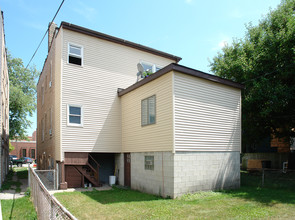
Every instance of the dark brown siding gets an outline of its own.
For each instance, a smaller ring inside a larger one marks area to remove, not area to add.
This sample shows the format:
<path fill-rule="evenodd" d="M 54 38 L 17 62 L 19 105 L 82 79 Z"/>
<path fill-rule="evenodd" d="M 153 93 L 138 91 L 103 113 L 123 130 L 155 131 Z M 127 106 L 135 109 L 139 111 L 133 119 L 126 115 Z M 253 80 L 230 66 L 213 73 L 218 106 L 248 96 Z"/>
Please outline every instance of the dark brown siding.
<path fill-rule="evenodd" d="M 71 152 L 66 152 L 65 155 L 65 165 L 86 165 L 88 161 L 88 153 L 84 153 L 80 152 L 79 153 Z"/>
<path fill-rule="evenodd" d="M 65 180 L 68 184 L 68 187 L 71 188 L 77 188 L 82 187 L 82 180 L 83 176 L 72 166 L 65 166 L 65 172 L 66 176 Z"/>

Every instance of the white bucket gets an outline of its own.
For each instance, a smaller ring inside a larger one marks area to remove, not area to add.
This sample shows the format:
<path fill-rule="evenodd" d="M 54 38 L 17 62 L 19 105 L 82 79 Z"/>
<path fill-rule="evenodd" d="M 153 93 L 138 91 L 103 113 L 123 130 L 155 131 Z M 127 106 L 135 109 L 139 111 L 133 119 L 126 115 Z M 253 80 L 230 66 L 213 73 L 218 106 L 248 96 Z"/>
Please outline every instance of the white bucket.
<path fill-rule="evenodd" d="M 116 180 L 116 176 L 109 176 L 109 185 L 111 186 L 115 184 Z"/>

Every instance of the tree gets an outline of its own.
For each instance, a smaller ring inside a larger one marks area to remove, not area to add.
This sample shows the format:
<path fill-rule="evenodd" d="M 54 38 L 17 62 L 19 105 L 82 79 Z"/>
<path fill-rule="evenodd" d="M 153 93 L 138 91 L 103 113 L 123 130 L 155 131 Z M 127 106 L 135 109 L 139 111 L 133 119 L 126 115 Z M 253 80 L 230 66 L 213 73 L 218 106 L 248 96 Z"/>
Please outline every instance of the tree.
<path fill-rule="evenodd" d="M 25 68 L 21 59 L 12 57 L 8 51 L 7 59 L 9 78 L 9 93 L 10 91 L 9 100 L 10 109 L 9 116 L 9 131 L 10 139 L 26 139 L 26 129 L 31 126 L 32 122 L 27 117 L 32 115 L 36 108 L 36 80 L 39 73 L 34 66 L 29 69 Z"/>
<path fill-rule="evenodd" d="M 227 45 L 217 55 L 210 64 L 212 71 L 218 76 L 244 84 L 245 88 L 242 92 L 242 119 L 243 141 L 243 152 L 247 152 L 252 149 L 246 149 L 246 146 L 251 148 L 264 138 L 273 135 L 286 138 L 294 137 L 295 119 L 295 0 L 283 0 L 276 10 L 270 11 L 268 15 L 261 20 L 257 26 L 247 25 L 247 32 L 243 39 L 235 39 L 231 45 Z"/>
<path fill-rule="evenodd" d="M 11 143 L 9 140 L 9 152 L 13 151 L 15 148 Z"/>

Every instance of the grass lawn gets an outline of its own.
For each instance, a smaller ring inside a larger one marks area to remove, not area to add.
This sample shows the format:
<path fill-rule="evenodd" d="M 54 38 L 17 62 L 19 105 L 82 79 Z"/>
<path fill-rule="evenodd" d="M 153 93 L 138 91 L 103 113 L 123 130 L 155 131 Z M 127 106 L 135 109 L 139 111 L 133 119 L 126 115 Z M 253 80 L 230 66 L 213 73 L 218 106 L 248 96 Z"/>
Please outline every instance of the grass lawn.
<path fill-rule="evenodd" d="M 17 199 L 5 200 L 1 200 L 2 215 L 4 220 L 11 219 L 37 219 L 36 211 L 35 210 L 34 206 L 31 201 L 29 196 L 27 196 Z M 6 177 L 6 179 L 2 186 L 1 190 L 6 190 L 13 189 L 17 192 L 21 191 L 20 185 L 21 187 L 22 183 L 20 181 L 20 180 L 29 178 L 28 177 L 28 168 L 24 167 L 16 167 L 18 168 L 13 168 Z M 17 178 L 16 177 L 13 181 L 13 176 L 15 173 Z"/>
<path fill-rule="evenodd" d="M 31 201 L 29 196 L 26 196 L 21 198 L 13 200 L 1 200 L 1 203 L 3 220 L 14 219 L 18 220 L 19 219 L 37 219 L 37 217 L 35 209 Z"/>
<path fill-rule="evenodd" d="M 266 176 L 264 188 L 261 188 L 261 174 L 250 174 L 246 172 L 241 172 L 241 179 L 242 187 L 237 190 L 230 190 L 218 192 L 200 192 L 183 196 L 174 200 L 170 199 L 164 199 L 160 197 L 135 191 L 116 188 L 110 191 L 75 192 L 67 193 L 59 193 L 55 194 L 56 198 L 75 216 L 79 219 L 197 219 L 260 219 L 279 218 L 294 219 L 295 213 L 295 190 L 292 186 L 295 182 L 295 174 L 278 176 L 274 175 Z M 292 180 L 290 185 L 290 179 Z"/>

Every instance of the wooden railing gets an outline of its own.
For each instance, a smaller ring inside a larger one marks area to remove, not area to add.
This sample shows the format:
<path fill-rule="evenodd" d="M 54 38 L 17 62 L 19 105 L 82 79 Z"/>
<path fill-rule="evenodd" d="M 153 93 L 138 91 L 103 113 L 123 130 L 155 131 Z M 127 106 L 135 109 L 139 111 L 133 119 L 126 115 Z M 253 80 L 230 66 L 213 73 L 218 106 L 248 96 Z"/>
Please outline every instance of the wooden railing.
<path fill-rule="evenodd" d="M 98 180 L 99 173 L 99 168 L 100 166 L 97 162 L 91 155 L 92 154 L 88 154 L 88 163 L 91 168 L 94 172 L 94 176 L 98 181 L 99 179 Z"/>

